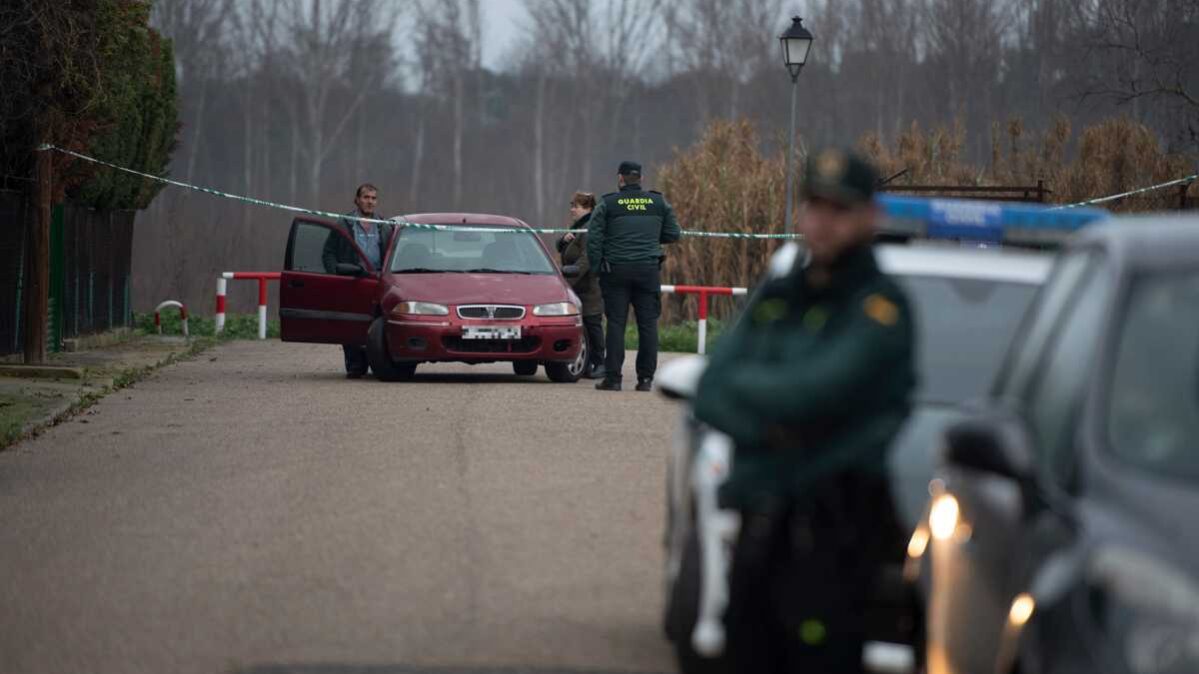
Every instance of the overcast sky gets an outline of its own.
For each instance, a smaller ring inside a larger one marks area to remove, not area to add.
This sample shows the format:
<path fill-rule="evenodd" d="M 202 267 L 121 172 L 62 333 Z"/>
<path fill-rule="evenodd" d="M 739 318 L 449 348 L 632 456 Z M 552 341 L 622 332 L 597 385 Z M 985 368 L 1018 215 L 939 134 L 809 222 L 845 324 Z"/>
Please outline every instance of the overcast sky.
<path fill-rule="evenodd" d="M 511 46 L 519 33 L 527 15 L 520 0 L 481 0 L 484 11 L 483 65 L 494 70 L 498 69 L 498 61 Z"/>

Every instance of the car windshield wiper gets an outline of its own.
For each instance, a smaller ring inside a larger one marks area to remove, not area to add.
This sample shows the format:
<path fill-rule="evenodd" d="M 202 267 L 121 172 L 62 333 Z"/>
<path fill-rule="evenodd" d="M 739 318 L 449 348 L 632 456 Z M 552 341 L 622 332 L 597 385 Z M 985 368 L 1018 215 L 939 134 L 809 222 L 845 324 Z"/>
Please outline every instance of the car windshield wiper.
<path fill-rule="evenodd" d="M 488 273 L 511 274 L 522 274 L 526 275 L 533 274 L 533 272 L 527 271 L 511 270 L 507 270 L 491 268 L 476 268 L 465 270 L 467 273 Z"/>
<path fill-rule="evenodd" d="M 392 273 L 400 274 L 413 273 L 464 273 L 459 270 L 445 269 L 436 269 L 420 267 L 416 267 L 414 268 L 406 268 L 392 271 Z"/>

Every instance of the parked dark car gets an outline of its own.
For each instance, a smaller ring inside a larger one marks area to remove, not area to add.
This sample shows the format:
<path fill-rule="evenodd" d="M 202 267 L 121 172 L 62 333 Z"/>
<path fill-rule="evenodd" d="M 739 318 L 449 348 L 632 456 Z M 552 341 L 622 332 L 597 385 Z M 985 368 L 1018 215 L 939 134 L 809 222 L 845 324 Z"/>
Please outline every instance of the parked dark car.
<path fill-rule="evenodd" d="M 516 375 L 534 375 L 542 364 L 548 377 L 555 382 L 577 382 L 587 361 L 578 300 L 544 245 L 526 223 L 504 216 L 452 213 L 406 215 L 399 220 L 381 269 L 374 269 L 359 252 L 359 265 L 341 264 L 337 273 L 328 273 L 321 257 L 328 236 L 348 237 L 344 229 L 328 221 L 299 217 L 292 223 L 281 280 L 280 299 L 281 337 L 286 341 L 365 345 L 371 368 L 379 379 L 390 381 L 410 379 L 421 362 L 511 362 Z"/>
<path fill-rule="evenodd" d="M 931 583 L 927 614 L 927 661 L 929 674 L 1045 672 L 1134 674 L 1199 672 L 1199 529 L 1192 518 L 1199 512 L 1199 217 L 1161 217 L 1120 220 L 1086 229 L 1064 250 L 1015 338 L 999 378 L 987 399 L 966 419 L 948 428 L 927 522 L 913 538 L 909 554 L 922 561 Z"/>

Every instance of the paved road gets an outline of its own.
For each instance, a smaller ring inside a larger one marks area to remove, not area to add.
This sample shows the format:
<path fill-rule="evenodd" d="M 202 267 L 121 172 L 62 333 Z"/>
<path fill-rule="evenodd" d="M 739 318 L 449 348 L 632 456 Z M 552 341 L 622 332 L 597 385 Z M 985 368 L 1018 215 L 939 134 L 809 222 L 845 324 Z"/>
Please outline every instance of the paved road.
<path fill-rule="evenodd" d="M 340 674 L 363 672 L 672 671 L 659 627 L 664 463 L 675 410 L 653 393 L 596 393 L 589 383 L 562 385 L 513 377 L 509 366 L 424 366 L 412 384 L 344 380 L 337 347 L 241 342 L 220 347 L 102 401 L 89 413 L 0 455 L 0 668 L 1 672 L 205 672 Z"/>

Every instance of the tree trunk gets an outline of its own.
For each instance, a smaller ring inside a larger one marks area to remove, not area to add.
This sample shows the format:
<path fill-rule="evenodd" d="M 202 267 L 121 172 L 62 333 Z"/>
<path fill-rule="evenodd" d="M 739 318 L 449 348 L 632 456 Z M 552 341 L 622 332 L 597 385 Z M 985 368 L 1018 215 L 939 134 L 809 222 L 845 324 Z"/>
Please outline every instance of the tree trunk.
<path fill-rule="evenodd" d="M 463 160 L 462 156 L 464 128 L 464 74 L 460 69 L 455 72 L 454 79 L 454 105 L 453 160 L 453 207 L 457 209 L 463 208 L 462 202 L 463 182 Z"/>
<path fill-rule="evenodd" d="M 404 210 L 413 210 L 418 201 L 425 143 L 426 125 L 426 115 L 418 101 L 417 106 L 418 121 L 413 145 L 411 174 L 409 194 L 409 203 Z"/>
<path fill-rule="evenodd" d="M 545 99 L 547 79 L 547 74 L 543 70 L 538 77 L 535 109 L 533 159 L 533 179 L 534 201 L 538 222 L 546 223 L 546 214 L 545 201 L 546 197 L 544 167 L 545 157 L 544 129 L 545 119 Z"/>
<path fill-rule="evenodd" d="M 289 196 L 291 203 L 295 203 L 297 199 L 298 181 L 298 170 L 300 162 L 299 133 L 299 124 L 296 113 L 292 117 L 290 140 L 291 153 L 290 162 L 289 189 Z"/>
<path fill-rule="evenodd" d="M 28 364 L 40 364 L 45 362 L 47 355 L 47 330 L 49 295 L 50 240 L 52 189 L 52 150 L 37 151 L 36 161 L 37 175 L 35 216 L 31 223 L 31 235 L 28 239 L 28 256 L 24 337 L 24 362 Z M 49 138 L 43 133 L 42 138 Z"/>

